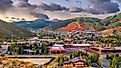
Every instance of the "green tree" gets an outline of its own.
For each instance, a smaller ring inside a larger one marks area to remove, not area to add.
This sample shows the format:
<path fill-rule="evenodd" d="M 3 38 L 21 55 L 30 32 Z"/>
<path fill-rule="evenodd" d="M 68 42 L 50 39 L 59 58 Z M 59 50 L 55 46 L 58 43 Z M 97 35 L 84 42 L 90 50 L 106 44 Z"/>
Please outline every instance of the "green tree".
<path fill-rule="evenodd" d="M 91 66 L 92 63 L 91 60 L 87 60 L 87 67 Z"/>
<path fill-rule="evenodd" d="M 91 62 L 97 62 L 99 58 L 99 55 L 98 55 L 94 53 L 92 55 L 91 53 L 88 57 L 89 60 L 91 60 Z"/>
<path fill-rule="evenodd" d="M 109 56 L 112 58 L 110 60 L 109 58 L 110 68 L 120 68 L 121 64 L 121 57 L 113 54 Z"/>
<path fill-rule="evenodd" d="M 114 58 L 114 54 L 112 53 L 110 54 L 109 55 L 110 59 L 113 59 Z"/>

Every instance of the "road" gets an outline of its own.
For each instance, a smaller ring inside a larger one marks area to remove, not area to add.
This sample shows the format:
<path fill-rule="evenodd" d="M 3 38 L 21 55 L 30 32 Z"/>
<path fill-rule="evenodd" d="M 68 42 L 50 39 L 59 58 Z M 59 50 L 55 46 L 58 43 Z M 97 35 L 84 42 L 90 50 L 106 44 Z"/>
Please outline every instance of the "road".
<path fill-rule="evenodd" d="M 109 63 L 107 59 L 103 59 L 102 61 L 103 63 L 102 67 L 103 65 L 103 68 L 109 68 Z"/>
<path fill-rule="evenodd" d="M 12 58 L 47 58 L 58 57 L 57 55 L 5 55 L 5 57 Z"/>

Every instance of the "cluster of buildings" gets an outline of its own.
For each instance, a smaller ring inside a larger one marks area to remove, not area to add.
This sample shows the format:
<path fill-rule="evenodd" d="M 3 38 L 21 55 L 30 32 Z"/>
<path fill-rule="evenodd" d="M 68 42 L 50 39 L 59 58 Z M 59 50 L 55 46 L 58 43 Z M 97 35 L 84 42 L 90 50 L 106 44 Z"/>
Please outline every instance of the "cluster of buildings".
<path fill-rule="evenodd" d="M 55 54 L 56 52 L 56 54 L 60 53 L 64 53 L 67 54 L 72 53 L 78 51 L 88 52 L 92 52 L 97 53 L 103 55 L 101 54 L 114 53 L 121 53 L 121 47 L 105 48 L 99 47 L 95 47 L 94 45 L 90 44 L 66 44 L 60 45 L 56 44 L 50 47 L 49 48 L 49 54 Z"/>
<path fill-rule="evenodd" d="M 49 48 L 50 51 L 49 54 L 58 53 L 66 53 L 66 54 L 75 52 L 76 51 L 82 51 L 83 49 L 92 47 L 92 45 L 90 44 L 66 44 L 60 45 L 56 44 L 50 47 Z"/>

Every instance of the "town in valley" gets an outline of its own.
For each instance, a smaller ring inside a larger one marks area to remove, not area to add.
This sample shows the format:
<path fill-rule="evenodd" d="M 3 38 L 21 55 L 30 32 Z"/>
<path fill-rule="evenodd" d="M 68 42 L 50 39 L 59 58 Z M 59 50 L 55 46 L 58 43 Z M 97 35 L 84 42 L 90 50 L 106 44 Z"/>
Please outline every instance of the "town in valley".
<path fill-rule="evenodd" d="M 1 0 L 0 3 L 0 68 L 121 68 L 121 1 L 119 0 Z"/>

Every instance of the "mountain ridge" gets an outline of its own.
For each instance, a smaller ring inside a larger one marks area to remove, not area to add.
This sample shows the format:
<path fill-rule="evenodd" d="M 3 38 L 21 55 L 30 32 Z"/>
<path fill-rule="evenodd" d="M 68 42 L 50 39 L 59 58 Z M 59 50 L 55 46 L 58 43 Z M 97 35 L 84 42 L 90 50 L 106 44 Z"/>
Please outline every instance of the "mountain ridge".
<path fill-rule="evenodd" d="M 33 22 L 36 21 L 38 23 L 43 23 L 43 24 L 36 24 L 35 27 L 34 27 L 35 29 L 36 25 L 38 26 L 38 29 L 55 30 L 56 30 L 66 27 L 70 24 L 74 22 L 79 22 L 77 21 L 82 22 L 79 24 L 83 24 L 83 26 L 87 27 L 91 30 L 100 31 L 111 28 L 115 28 L 116 27 L 121 26 L 121 13 L 119 13 L 119 14 L 111 16 L 108 17 L 104 19 L 100 19 L 91 17 L 78 17 L 70 19 L 64 20 L 56 20 L 56 22 L 54 21 L 50 21 L 42 20 L 44 21 L 39 20 L 35 20 L 32 22 L 35 23 Z M 26 22 L 22 24 L 24 24 L 28 22 L 24 21 Z M 21 26 L 21 27 L 23 26 L 19 25 L 17 26 Z M 26 28 L 25 25 L 24 27 Z M 21 23 L 20 21 L 19 23 Z M 29 24 L 31 24 L 30 22 Z M 28 27 L 30 27 L 29 25 Z"/>

